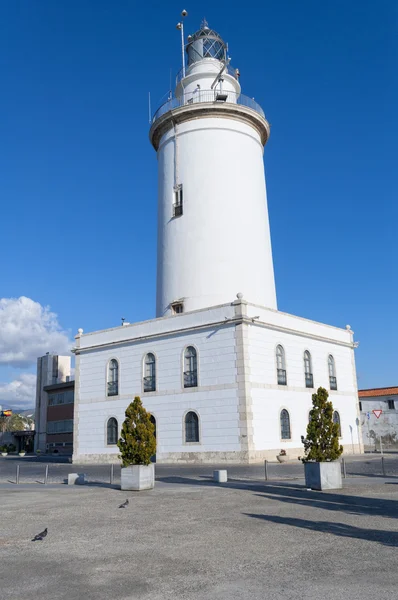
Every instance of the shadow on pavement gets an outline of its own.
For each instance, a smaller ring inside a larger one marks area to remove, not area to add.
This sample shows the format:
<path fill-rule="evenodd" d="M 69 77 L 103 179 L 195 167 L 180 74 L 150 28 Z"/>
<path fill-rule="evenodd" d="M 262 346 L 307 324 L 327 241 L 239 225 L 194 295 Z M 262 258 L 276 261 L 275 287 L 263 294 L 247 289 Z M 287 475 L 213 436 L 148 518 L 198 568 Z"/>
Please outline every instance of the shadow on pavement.
<path fill-rule="evenodd" d="M 265 490 L 259 496 L 265 499 L 272 499 L 291 504 L 320 508 L 325 510 L 345 512 L 350 514 L 380 516 L 390 518 L 398 518 L 398 501 L 379 498 L 375 498 L 330 492 L 322 492 L 307 490 L 303 488 L 281 485 L 267 485 Z"/>
<path fill-rule="evenodd" d="M 263 515 L 247 513 L 242 513 L 247 516 L 277 524 L 292 526 L 322 533 L 327 533 L 341 537 L 349 537 L 379 543 L 386 546 L 393 547 L 398 547 L 398 532 L 372 529 L 366 529 L 341 523 L 326 522 L 318 521 L 310 521 L 296 518 L 282 517 L 271 515 Z"/>

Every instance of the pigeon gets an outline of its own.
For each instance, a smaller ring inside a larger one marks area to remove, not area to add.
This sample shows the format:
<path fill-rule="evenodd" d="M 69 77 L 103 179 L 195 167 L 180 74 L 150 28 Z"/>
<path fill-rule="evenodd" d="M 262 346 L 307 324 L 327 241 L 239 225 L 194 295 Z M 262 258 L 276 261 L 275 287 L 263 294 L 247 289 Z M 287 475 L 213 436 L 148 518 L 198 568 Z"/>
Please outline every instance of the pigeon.
<path fill-rule="evenodd" d="M 127 498 L 126 501 L 119 506 L 119 508 L 125 508 L 129 505 L 129 501 Z"/>
<path fill-rule="evenodd" d="M 48 532 L 47 528 L 45 528 L 45 530 L 35 536 L 31 541 L 41 541 L 46 537 Z"/>

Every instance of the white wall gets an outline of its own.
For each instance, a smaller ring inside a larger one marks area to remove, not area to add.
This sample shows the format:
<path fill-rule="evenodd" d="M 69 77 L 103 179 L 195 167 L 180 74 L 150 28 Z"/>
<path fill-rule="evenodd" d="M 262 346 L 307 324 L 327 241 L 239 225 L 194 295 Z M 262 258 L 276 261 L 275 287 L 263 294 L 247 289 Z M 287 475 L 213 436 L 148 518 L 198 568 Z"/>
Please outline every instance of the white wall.
<path fill-rule="evenodd" d="M 235 330 L 233 325 L 219 330 L 207 329 L 202 331 L 169 335 L 161 339 L 139 342 L 94 351 L 80 356 L 80 374 L 79 401 L 76 405 L 75 417 L 78 421 L 78 439 L 75 445 L 75 461 L 84 460 L 84 455 L 118 454 L 118 447 L 106 447 L 106 422 L 110 416 L 117 417 L 120 431 L 126 408 L 136 395 L 140 396 L 146 409 L 155 416 L 157 424 L 157 459 L 161 460 L 171 453 L 194 452 L 232 452 L 240 450 L 238 419 L 236 379 Z M 196 346 L 198 353 L 199 388 L 184 389 L 182 376 L 183 370 L 183 350 L 188 345 Z M 157 392 L 144 393 L 142 388 L 143 360 L 146 352 L 152 352 L 156 355 L 157 378 Z M 184 444 L 183 417 L 188 410 L 195 410 L 200 417 L 201 435 L 200 444 Z M 119 395 L 115 397 L 106 397 L 106 370 L 108 362 L 112 358 L 119 360 Z"/>
<path fill-rule="evenodd" d="M 258 132 L 247 124 L 232 118 L 200 118 L 178 125 L 178 183 L 183 185 L 183 215 L 173 219 L 173 193 L 175 169 L 175 130 L 171 129 L 162 137 L 158 153 L 158 264 L 157 287 L 157 316 L 168 314 L 171 303 L 183 298 L 185 310 L 190 311 L 231 301 L 239 291 L 255 303 L 276 308 L 276 300 L 263 162 L 263 148 Z"/>
<path fill-rule="evenodd" d="M 299 328 L 304 332 L 309 329 L 316 333 L 315 323 L 280 313 L 274 316 L 274 325 L 278 318 L 282 326 L 286 326 L 286 316 L 288 316 L 295 333 L 252 325 L 249 330 L 250 379 L 253 411 L 254 433 L 254 442 L 256 450 L 275 448 L 290 450 L 297 449 L 302 450 L 301 435 L 305 436 L 308 422 L 308 415 L 312 405 L 312 395 L 319 386 L 329 389 L 329 398 L 340 415 L 342 432 L 342 442 L 346 452 L 352 452 L 353 443 L 355 452 L 359 452 L 358 405 L 357 400 L 356 377 L 352 361 L 352 348 L 330 341 L 326 341 L 298 335 Z M 276 347 L 280 343 L 285 351 L 287 378 L 287 386 L 277 384 Z M 280 413 L 283 408 L 289 410 L 291 429 L 291 440 L 282 440 L 280 430 Z M 306 349 L 311 353 L 314 389 L 305 388 L 304 361 L 303 356 Z M 327 360 L 330 353 L 335 360 L 338 391 L 330 391 Z M 348 344 L 351 335 L 346 331 L 329 327 L 328 335 L 334 337 L 345 337 Z M 317 334 L 321 333 L 323 325 L 319 324 Z"/>

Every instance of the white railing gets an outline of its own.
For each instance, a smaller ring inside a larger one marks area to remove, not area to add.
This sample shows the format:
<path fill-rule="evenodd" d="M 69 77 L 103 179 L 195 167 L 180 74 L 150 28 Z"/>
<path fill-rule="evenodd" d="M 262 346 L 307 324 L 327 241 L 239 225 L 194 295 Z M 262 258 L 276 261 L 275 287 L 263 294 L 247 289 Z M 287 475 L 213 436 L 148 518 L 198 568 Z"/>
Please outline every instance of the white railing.
<path fill-rule="evenodd" d="M 176 98 L 170 99 L 160 106 L 154 114 L 152 120 L 152 124 L 163 115 L 172 110 L 182 106 L 200 103 L 227 104 L 238 104 L 250 108 L 265 118 L 264 112 L 258 103 L 253 99 L 242 94 L 230 91 L 210 90 L 203 90 L 199 89 L 192 92 L 188 93 Z"/>

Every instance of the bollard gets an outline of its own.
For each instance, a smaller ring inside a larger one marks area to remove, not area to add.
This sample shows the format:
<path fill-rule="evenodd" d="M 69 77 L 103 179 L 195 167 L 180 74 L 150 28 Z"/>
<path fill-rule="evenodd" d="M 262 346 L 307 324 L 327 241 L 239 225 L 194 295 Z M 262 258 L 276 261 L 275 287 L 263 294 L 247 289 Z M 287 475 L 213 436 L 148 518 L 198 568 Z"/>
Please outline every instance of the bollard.
<path fill-rule="evenodd" d="M 48 477 L 49 465 L 46 465 L 45 471 L 45 475 L 44 484 L 47 484 L 48 482 Z"/>
<path fill-rule="evenodd" d="M 114 479 L 114 467 L 113 462 L 110 466 L 110 485 L 113 485 Z"/>
<path fill-rule="evenodd" d="M 17 463 L 16 472 L 16 484 L 19 484 L 20 469 L 20 465 L 18 464 Z"/>
<path fill-rule="evenodd" d="M 384 456 L 381 457 L 382 467 L 382 473 L 384 477 L 386 476 L 385 467 Z"/>
<path fill-rule="evenodd" d="M 265 477 L 265 481 L 269 480 L 268 479 L 268 461 L 266 460 L 264 460 Z"/>
<path fill-rule="evenodd" d="M 346 459 L 342 458 L 343 475 L 343 478 L 346 478 L 346 465 L 345 460 Z"/>

